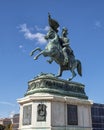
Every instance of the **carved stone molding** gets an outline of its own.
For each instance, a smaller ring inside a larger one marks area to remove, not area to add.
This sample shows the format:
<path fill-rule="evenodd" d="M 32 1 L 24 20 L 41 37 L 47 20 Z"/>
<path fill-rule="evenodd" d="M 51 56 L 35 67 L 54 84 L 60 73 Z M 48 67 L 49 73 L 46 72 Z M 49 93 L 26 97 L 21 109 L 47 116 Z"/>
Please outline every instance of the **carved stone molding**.
<path fill-rule="evenodd" d="M 43 76 L 39 76 L 32 80 L 28 82 L 28 89 L 25 95 L 25 96 L 37 93 L 49 93 L 59 95 L 76 97 L 86 99 L 88 99 L 87 95 L 86 97 L 85 88 L 84 90 L 85 86 L 84 85 L 76 82 L 70 82 L 66 80 L 60 79 L 53 76 L 47 75 L 49 76 L 45 75 L 41 75 Z"/>

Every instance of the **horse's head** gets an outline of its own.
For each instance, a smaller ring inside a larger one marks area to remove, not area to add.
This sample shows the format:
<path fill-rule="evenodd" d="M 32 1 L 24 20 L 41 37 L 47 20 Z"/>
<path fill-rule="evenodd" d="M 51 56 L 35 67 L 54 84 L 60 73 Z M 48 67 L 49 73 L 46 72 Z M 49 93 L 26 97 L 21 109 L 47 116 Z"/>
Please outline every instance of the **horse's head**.
<path fill-rule="evenodd" d="M 51 27 L 48 32 L 45 36 L 45 37 L 46 40 L 50 39 L 54 39 L 55 37 L 55 33 L 56 33 Z"/>

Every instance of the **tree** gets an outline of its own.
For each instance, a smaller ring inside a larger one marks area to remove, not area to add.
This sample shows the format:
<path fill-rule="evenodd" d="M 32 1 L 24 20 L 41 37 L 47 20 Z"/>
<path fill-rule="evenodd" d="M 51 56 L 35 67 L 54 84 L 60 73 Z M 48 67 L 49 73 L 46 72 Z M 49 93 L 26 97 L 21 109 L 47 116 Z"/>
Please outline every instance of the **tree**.
<path fill-rule="evenodd" d="M 0 124 L 0 130 L 4 130 L 5 128 L 6 127 Z"/>
<path fill-rule="evenodd" d="M 5 130 L 12 130 L 12 124 L 8 124 L 7 126 L 6 124 Z"/>

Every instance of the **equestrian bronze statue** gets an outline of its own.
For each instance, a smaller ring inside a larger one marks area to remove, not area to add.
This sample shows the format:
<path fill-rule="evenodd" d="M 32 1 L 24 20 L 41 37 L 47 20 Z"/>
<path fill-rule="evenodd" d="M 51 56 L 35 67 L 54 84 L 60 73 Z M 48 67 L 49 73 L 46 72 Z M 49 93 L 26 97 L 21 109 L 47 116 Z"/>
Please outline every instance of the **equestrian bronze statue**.
<path fill-rule="evenodd" d="M 35 53 L 33 52 L 39 51 L 39 54 L 34 57 L 34 60 L 36 60 L 40 57 L 39 56 L 43 55 L 45 57 L 49 57 L 51 58 L 47 61 L 51 64 L 54 60 L 59 66 L 59 71 L 57 75 L 55 76 L 58 77 L 62 76 L 62 72 L 66 70 L 70 70 L 72 74 L 70 78 L 68 79 L 69 81 L 73 79 L 76 75 L 75 69 L 77 69 L 78 74 L 81 76 L 82 76 L 82 69 L 80 60 L 76 59 L 75 60 L 75 56 L 74 53 L 69 44 L 69 40 L 67 36 L 68 34 L 68 29 L 64 27 L 62 30 L 62 35 L 60 36 L 58 35 L 58 31 L 59 23 L 55 20 L 51 18 L 50 14 L 48 14 L 48 18 L 49 26 L 50 27 L 48 32 L 47 33 L 44 38 L 48 41 L 48 43 L 43 51 L 42 49 L 41 51 L 41 47 L 40 49 L 39 47 L 34 49 L 30 54 L 31 56 Z"/>

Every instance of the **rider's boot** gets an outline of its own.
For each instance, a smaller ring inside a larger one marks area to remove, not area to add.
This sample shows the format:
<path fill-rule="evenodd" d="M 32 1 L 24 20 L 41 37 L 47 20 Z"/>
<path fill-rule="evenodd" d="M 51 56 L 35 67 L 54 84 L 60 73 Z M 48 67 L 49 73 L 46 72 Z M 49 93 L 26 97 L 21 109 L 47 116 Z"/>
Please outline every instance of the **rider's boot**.
<path fill-rule="evenodd" d="M 64 59 L 64 64 L 65 66 L 68 62 L 68 55 L 66 51 L 64 50 L 66 49 L 63 49 Z"/>

